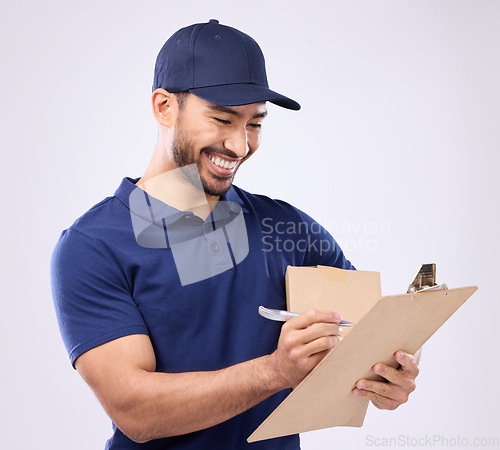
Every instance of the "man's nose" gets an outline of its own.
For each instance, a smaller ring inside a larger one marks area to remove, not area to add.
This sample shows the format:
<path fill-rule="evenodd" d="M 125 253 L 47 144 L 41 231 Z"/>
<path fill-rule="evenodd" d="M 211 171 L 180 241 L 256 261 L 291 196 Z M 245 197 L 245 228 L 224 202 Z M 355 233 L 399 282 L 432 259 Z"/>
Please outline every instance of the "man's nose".
<path fill-rule="evenodd" d="M 226 138 L 224 142 L 224 147 L 229 150 L 233 152 L 239 157 L 244 157 L 249 153 L 248 137 L 246 129 L 241 130 L 232 130 L 230 134 Z"/>

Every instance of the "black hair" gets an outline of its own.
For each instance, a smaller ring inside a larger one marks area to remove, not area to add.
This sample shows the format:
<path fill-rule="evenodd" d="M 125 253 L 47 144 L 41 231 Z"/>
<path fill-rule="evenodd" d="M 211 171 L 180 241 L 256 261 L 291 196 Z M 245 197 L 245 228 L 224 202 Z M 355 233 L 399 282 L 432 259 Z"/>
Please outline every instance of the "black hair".
<path fill-rule="evenodd" d="M 177 101 L 179 105 L 179 109 L 181 109 L 183 108 L 187 97 L 190 93 L 189 91 L 181 91 L 177 92 L 173 92 L 176 97 Z"/>

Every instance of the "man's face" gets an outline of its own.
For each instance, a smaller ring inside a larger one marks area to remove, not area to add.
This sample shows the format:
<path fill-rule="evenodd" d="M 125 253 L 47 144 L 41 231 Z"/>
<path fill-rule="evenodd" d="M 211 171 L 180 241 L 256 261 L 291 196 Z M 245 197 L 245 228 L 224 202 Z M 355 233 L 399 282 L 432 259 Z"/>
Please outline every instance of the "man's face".
<path fill-rule="evenodd" d="M 174 134 L 170 156 L 178 167 L 182 167 L 192 164 L 196 164 L 204 190 L 208 195 L 217 196 L 225 194 L 231 186 L 234 176 L 240 165 L 256 151 L 260 143 L 262 121 L 267 114 L 265 102 L 239 106 L 221 106 L 210 103 L 191 94 L 186 97 L 184 105 L 180 110 Z"/>

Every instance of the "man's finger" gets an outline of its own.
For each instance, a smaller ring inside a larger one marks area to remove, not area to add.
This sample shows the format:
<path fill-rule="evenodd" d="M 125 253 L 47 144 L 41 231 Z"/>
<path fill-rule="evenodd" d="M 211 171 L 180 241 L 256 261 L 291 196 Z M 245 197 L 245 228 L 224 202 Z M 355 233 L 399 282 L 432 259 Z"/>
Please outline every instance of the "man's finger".
<path fill-rule="evenodd" d="M 326 336 L 317 339 L 302 346 L 300 351 L 306 356 L 311 356 L 315 354 L 330 350 L 337 345 L 340 341 L 340 336 Z"/>
<path fill-rule="evenodd" d="M 306 344 L 320 338 L 327 336 L 342 336 L 342 329 L 335 323 L 315 323 L 310 326 L 300 331 L 300 339 L 302 344 Z"/>
<path fill-rule="evenodd" d="M 375 392 L 354 388 L 352 391 L 354 395 L 367 398 L 378 408 L 381 409 L 393 410 L 397 408 L 400 404 L 400 402 L 391 399 L 381 395 Z"/>
<path fill-rule="evenodd" d="M 419 370 L 416 359 L 413 355 L 407 353 L 402 351 L 397 351 L 394 355 L 396 360 L 401 366 L 400 371 L 414 378 L 419 374 Z"/>
<path fill-rule="evenodd" d="M 378 363 L 373 366 L 372 369 L 373 372 L 383 377 L 392 385 L 401 387 L 405 391 L 410 393 L 414 391 L 416 387 L 415 380 L 415 376 L 411 373 L 407 372 L 403 372 L 402 368 L 398 369 L 394 369 L 393 367 Z"/>
<path fill-rule="evenodd" d="M 372 371 L 386 379 L 388 381 L 395 384 L 403 384 L 406 379 L 406 375 L 403 375 L 401 371 L 390 366 L 383 364 L 379 363 L 372 366 Z"/>
<path fill-rule="evenodd" d="M 409 392 L 405 389 L 401 388 L 400 386 L 396 386 L 390 383 L 373 381 L 371 380 L 359 380 L 356 384 L 356 388 L 362 391 L 368 391 L 378 395 L 380 397 L 384 397 L 397 402 L 398 404 L 405 403 L 408 399 Z"/>
<path fill-rule="evenodd" d="M 296 329 L 302 329 L 306 328 L 315 323 L 339 323 L 342 319 L 340 314 L 332 311 L 311 309 L 302 313 L 298 316 L 288 320 L 284 326 L 290 327 Z"/>

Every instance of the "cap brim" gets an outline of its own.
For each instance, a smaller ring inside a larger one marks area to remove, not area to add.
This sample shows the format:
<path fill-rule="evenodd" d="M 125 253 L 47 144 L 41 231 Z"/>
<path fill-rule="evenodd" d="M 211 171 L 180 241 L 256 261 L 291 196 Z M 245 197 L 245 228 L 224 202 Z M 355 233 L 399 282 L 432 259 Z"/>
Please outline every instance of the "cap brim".
<path fill-rule="evenodd" d="M 268 101 L 282 107 L 293 110 L 298 110 L 301 108 L 300 104 L 293 100 L 263 86 L 252 84 L 229 84 L 222 85 L 189 89 L 189 91 L 198 97 L 211 103 L 226 106 L 237 106 Z"/>

